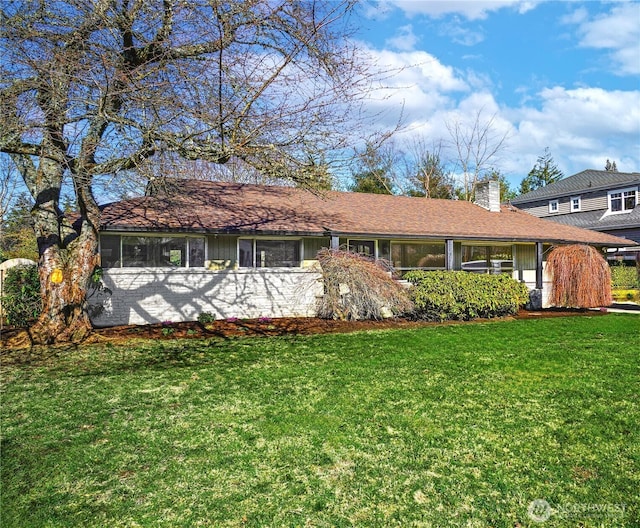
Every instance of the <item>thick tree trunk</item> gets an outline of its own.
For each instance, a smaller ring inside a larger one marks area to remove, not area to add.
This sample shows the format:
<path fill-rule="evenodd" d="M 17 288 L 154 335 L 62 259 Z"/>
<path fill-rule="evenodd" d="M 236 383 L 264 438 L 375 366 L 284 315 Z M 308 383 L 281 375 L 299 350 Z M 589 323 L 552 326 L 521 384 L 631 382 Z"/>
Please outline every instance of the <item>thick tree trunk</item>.
<path fill-rule="evenodd" d="M 88 231 L 79 236 L 67 249 L 61 249 L 54 245 L 45 249 L 40 258 L 39 272 L 41 285 L 42 309 L 40 317 L 31 329 L 31 337 L 36 344 L 50 344 L 58 342 L 81 342 L 92 332 L 92 325 L 88 315 L 86 295 L 89 282 L 97 264 L 97 257 L 96 253 L 97 241 Z"/>
<path fill-rule="evenodd" d="M 92 332 L 92 326 L 87 309 L 87 289 L 100 258 L 97 254 L 98 240 L 99 209 L 89 191 L 76 187 L 82 218 L 72 227 L 58 208 L 59 189 L 55 189 L 49 194 L 40 192 L 38 197 L 46 196 L 47 200 L 37 200 L 33 213 L 40 255 L 39 264 L 39 273 L 41 288 L 42 313 L 30 331 L 32 341 L 36 344 L 49 344 L 61 342 L 81 342 Z"/>

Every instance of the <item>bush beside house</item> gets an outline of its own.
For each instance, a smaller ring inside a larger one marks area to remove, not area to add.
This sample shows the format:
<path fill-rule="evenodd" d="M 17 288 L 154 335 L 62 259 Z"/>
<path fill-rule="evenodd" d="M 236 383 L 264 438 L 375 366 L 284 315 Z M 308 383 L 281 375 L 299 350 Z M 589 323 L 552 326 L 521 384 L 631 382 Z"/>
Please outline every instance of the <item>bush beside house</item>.
<path fill-rule="evenodd" d="M 552 277 L 552 286 L 550 300 L 551 305 L 559 307 L 578 308 L 594 308 L 609 306 L 612 302 L 611 287 L 611 269 L 602 254 L 592 246 L 581 244 L 572 244 L 564 246 L 555 247 L 549 254 L 547 262 L 547 269 Z"/>
<path fill-rule="evenodd" d="M 392 315 L 401 315 L 412 311 L 413 307 L 407 291 L 399 282 L 392 278 L 382 263 L 360 254 L 343 250 L 321 249 L 317 256 L 322 272 L 322 278 L 324 285 L 324 295 L 319 299 L 317 315 L 322 318 L 346 320 L 359 320 L 368 319 L 379 320 Z"/>
<path fill-rule="evenodd" d="M 411 292 L 414 305 L 414 314 L 417 318 L 433 321 L 458 320 L 468 320 L 476 318 L 490 318 L 514 314 L 529 301 L 529 292 L 527 286 L 506 275 L 491 275 L 477 274 L 461 271 L 411 271 L 403 277 L 413 285 Z"/>
<path fill-rule="evenodd" d="M 612 295 L 614 301 L 619 302 L 640 302 L 640 269 L 639 265 L 633 266 L 615 264 L 611 268 L 611 273 Z"/>
<path fill-rule="evenodd" d="M 640 276 L 638 272 L 638 268 L 635 266 L 615 265 L 611 267 L 611 278 L 612 288 L 615 290 L 625 290 L 640 289 Z"/>
<path fill-rule="evenodd" d="M 7 323 L 12 326 L 23 327 L 27 327 L 36 320 L 40 313 L 41 308 L 40 284 L 37 265 L 21 265 L 7 270 L 2 287 L 3 292 L 2 299 L 2 315 Z"/>

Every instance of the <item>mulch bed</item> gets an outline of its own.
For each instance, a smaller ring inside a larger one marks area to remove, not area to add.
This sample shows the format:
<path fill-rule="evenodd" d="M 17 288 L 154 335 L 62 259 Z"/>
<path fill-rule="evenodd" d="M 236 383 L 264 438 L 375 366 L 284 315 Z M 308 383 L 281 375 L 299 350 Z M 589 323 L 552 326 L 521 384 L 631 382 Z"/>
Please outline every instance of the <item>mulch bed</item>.
<path fill-rule="evenodd" d="M 313 318 L 267 318 L 246 320 L 219 320 L 205 325 L 198 322 L 161 323 L 146 325 L 130 325 L 96 329 L 86 343 L 121 343 L 136 339 L 152 339 L 157 340 L 212 337 L 228 338 L 243 336 L 269 336 L 302 335 L 334 333 L 345 333 L 357 331 L 424 327 L 437 324 L 471 324 L 488 320 L 478 319 L 468 322 L 455 321 L 446 323 L 437 323 L 396 318 L 379 321 L 344 321 Z M 547 309 L 539 311 L 520 311 L 517 315 L 503 318 L 500 320 L 529 319 L 537 319 L 547 317 L 597 315 L 604 314 L 607 310 L 565 309 Z M 10 328 L 4 327 L 0 334 L 2 349 L 14 348 L 16 343 L 29 342 L 23 329 Z"/>

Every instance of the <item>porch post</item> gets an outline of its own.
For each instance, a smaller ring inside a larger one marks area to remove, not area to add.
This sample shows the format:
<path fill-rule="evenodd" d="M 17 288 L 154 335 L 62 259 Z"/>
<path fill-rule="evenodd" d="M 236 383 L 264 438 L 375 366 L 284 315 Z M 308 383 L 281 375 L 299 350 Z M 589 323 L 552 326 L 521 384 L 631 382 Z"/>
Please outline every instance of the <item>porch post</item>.
<path fill-rule="evenodd" d="M 454 241 L 451 239 L 445 239 L 445 267 L 448 272 L 454 270 Z"/>
<path fill-rule="evenodd" d="M 543 242 L 536 242 L 536 289 L 542 290 L 543 288 Z"/>

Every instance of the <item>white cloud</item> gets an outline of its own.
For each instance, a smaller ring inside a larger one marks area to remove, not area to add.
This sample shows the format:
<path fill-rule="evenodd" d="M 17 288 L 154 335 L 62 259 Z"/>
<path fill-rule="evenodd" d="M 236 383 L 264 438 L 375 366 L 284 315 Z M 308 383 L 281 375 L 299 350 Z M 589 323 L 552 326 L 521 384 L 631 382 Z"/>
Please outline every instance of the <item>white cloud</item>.
<path fill-rule="evenodd" d="M 561 17 L 560 22 L 564 24 L 572 25 L 581 24 L 587 21 L 589 16 L 588 10 L 584 6 L 576 9 L 572 12 L 565 16 Z"/>
<path fill-rule="evenodd" d="M 470 20 L 485 19 L 490 12 L 506 8 L 514 8 L 521 14 L 525 13 L 535 8 L 541 2 L 535 1 L 509 0 L 463 0 L 449 1 L 443 0 L 435 1 L 413 0 L 390 0 L 382 3 L 385 5 L 393 4 L 403 11 L 408 15 L 424 14 L 436 18 L 451 14 L 458 14 Z"/>
<path fill-rule="evenodd" d="M 414 34 L 412 25 L 408 24 L 399 28 L 397 33 L 394 37 L 387 39 L 386 44 L 392 48 L 401 51 L 410 51 L 414 49 L 419 40 L 417 36 Z"/>
<path fill-rule="evenodd" d="M 479 29 L 472 30 L 465 27 L 458 17 L 454 17 L 451 21 L 440 25 L 439 30 L 439 35 L 449 37 L 452 41 L 462 45 L 471 47 L 483 41 L 485 37 L 484 33 Z"/>
<path fill-rule="evenodd" d="M 620 171 L 640 171 L 640 90 L 610 90 L 586 86 L 571 89 L 552 85 L 544 78 L 535 84 L 541 88 L 527 91 L 521 102 L 511 108 L 497 102 L 491 77 L 474 70 L 459 71 L 445 64 L 424 51 L 399 52 L 385 50 L 370 52 L 379 64 L 402 69 L 398 75 L 388 80 L 390 85 L 382 97 L 373 102 L 370 111 L 384 113 L 385 109 L 395 109 L 395 116 L 403 103 L 406 128 L 397 136 L 397 143 L 401 145 L 411 141 L 412 136 L 420 136 L 428 145 L 450 140 L 446 124 L 474 119 L 481 110 L 483 118 L 495 117 L 495 133 L 509 132 L 508 145 L 494 166 L 510 179 L 512 186 L 517 187 L 547 146 L 561 170 L 567 175 L 591 168 L 603 168 L 606 159 L 616 160 Z M 452 160 L 453 152 L 442 152 Z"/>
<path fill-rule="evenodd" d="M 538 95 L 539 101 L 537 106 L 527 106 L 506 111 L 518 131 L 512 142 L 514 155 L 512 161 L 520 165 L 520 170 L 532 168 L 536 156 L 542 153 L 545 147 L 549 147 L 555 159 L 563 170 L 570 174 L 589 168 L 603 168 L 606 158 L 618 160 L 618 166 L 621 171 L 640 171 L 640 154 L 637 141 L 640 137 L 640 91 L 608 91 L 598 88 L 582 88 L 570 90 L 560 87 L 543 89 Z"/>
<path fill-rule="evenodd" d="M 443 65 L 439 60 L 429 53 L 422 51 L 395 52 L 390 50 L 369 50 L 368 52 L 379 68 L 399 72 L 386 82 L 394 90 L 399 90 L 403 91 L 412 87 L 424 93 L 432 96 L 436 95 L 440 96 L 452 92 L 466 91 L 470 88 L 465 81 L 456 72 L 452 67 Z"/>
<path fill-rule="evenodd" d="M 589 20 L 586 16 L 584 9 L 578 10 L 571 16 L 563 20 L 568 23 L 577 24 L 580 37 L 579 45 L 585 48 L 609 50 L 609 56 L 612 63 L 612 70 L 623 75 L 640 75 L 640 3 L 634 2 L 629 2 L 614 6 L 609 13 L 599 15 L 594 20 Z"/>
<path fill-rule="evenodd" d="M 432 144 L 450 140 L 447 123 L 469 123 L 481 112 L 483 120 L 493 119 L 492 132 L 497 138 L 507 131 L 508 137 L 505 148 L 494 162 L 495 167 L 508 177 L 513 187 L 517 187 L 547 146 L 560 168 L 567 176 L 589 168 L 603 169 L 606 158 L 616 160 L 620 171 L 640 171 L 640 151 L 637 146 L 640 135 L 640 92 L 606 91 L 599 88 L 584 88 L 569 90 L 559 87 L 543 89 L 525 105 L 515 108 L 502 107 L 488 90 L 463 93 L 463 98 L 458 100 L 452 95 L 421 93 L 421 97 L 441 104 L 429 105 L 419 108 L 409 105 L 406 110 L 407 129 L 399 136 L 399 143 L 410 141 L 411 135 L 419 135 Z M 454 153 L 450 151 L 443 153 L 453 159 Z"/>

